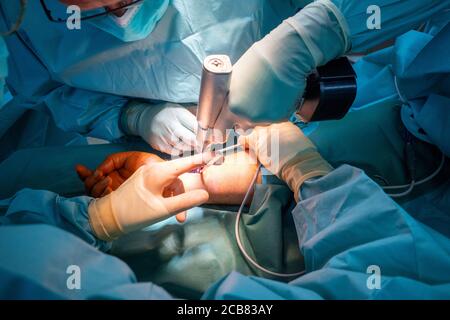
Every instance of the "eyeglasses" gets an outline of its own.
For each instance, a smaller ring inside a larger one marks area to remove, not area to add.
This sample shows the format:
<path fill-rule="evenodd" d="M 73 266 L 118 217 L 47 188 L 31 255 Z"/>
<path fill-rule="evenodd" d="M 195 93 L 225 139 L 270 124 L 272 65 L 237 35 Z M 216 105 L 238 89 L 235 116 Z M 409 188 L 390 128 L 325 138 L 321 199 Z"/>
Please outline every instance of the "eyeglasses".
<path fill-rule="evenodd" d="M 65 6 L 61 4 L 56 0 L 40 0 L 41 5 L 48 19 L 52 22 L 61 23 L 66 23 L 70 16 L 67 12 Z M 109 9 L 102 7 L 102 8 L 83 11 L 80 20 L 87 20 L 96 18 L 107 15 L 124 10 L 125 10 L 138 4 L 145 0 L 134 0 L 132 2 L 114 9 Z"/>

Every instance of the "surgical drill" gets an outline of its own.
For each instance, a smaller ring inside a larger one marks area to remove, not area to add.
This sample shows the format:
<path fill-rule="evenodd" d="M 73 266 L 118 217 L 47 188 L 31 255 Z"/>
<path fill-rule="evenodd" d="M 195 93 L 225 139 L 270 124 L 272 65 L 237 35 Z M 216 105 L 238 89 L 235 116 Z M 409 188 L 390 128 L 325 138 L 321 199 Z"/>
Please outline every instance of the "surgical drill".
<path fill-rule="evenodd" d="M 229 57 L 225 55 L 211 55 L 204 60 L 202 74 L 199 101 L 197 112 L 197 143 L 202 152 L 208 143 L 224 143 L 227 139 L 227 130 L 234 129 L 241 127 L 245 128 L 254 127 L 251 123 L 232 114 L 228 109 L 228 97 L 233 67 Z M 331 120 L 337 120 L 343 118 L 347 113 L 356 98 L 356 75 L 348 58 L 342 57 L 316 69 L 308 78 L 306 88 L 303 96 L 296 107 L 296 115 L 301 121 L 305 122 Z M 225 123 L 218 123 L 219 115 L 225 113 L 229 122 Z M 235 127 L 229 128 L 231 122 Z M 262 124 L 257 125 L 270 125 Z"/>

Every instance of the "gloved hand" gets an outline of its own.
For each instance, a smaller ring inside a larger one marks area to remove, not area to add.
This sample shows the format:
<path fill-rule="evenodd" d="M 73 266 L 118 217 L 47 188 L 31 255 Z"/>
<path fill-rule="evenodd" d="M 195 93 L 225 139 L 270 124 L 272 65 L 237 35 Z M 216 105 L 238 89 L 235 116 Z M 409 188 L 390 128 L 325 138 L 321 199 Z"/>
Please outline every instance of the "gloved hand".
<path fill-rule="evenodd" d="M 232 113 L 242 118 L 256 123 L 267 122 L 278 122 L 286 120 L 291 116 L 303 95 L 306 84 L 306 78 L 315 68 L 343 55 L 349 50 L 350 46 L 348 39 L 347 26 L 344 18 L 334 4 L 327 0 L 319 0 L 307 6 L 296 15 L 286 20 L 282 24 L 261 40 L 253 45 L 239 60 L 234 66 L 230 87 L 229 108 Z"/>
<path fill-rule="evenodd" d="M 117 189 L 142 166 L 147 163 L 162 162 L 161 158 L 153 154 L 144 152 L 121 152 L 109 156 L 93 171 L 82 165 L 77 165 L 76 170 L 79 177 L 84 183 L 87 195 L 97 198 L 103 197 L 111 193 Z M 166 188 L 163 193 L 165 197 L 177 195 L 184 192 L 183 184 L 178 180 Z M 187 217 L 186 212 L 183 212 L 176 215 L 177 221 L 181 223 L 185 222 Z"/>
<path fill-rule="evenodd" d="M 212 155 L 199 154 L 195 156 L 164 162 L 156 162 L 143 165 L 123 184 L 117 190 L 102 198 L 93 200 L 90 204 L 88 210 L 91 227 L 98 238 L 107 241 L 111 241 L 124 234 L 135 231 L 168 218 L 176 214 L 202 204 L 208 201 L 209 195 L 205 190 L 195 190 L 170 197 L 165 197 L 164 193 L 168 186 L 176 184 L 180 175 L 205 164 L 212 159 Z"/>
<path fill-rule="evenodd" d="M 196 130 L 197 124 L 196 117 L 184 107 L 178 104 L 166 103 L 157 105 L 153 105 L 136 101 L 132 101 L 127 106 L 121 117 L 121 125 L 125 133 L 142 137 L 148 143 L 155 149 L 168 154 L 178 155 L 196 148 Z"/>
<path fill-rule="evenodd" d="M 325 161 L 318 152 L 316 148 L 312 143 L 303 133 L 299 128 L 290 122 L 285 122 L 263 127 L 256 127 L 251 134 L 239 137 L 239 143 L 249 148 L 252 155 L 256 156 L 263 166 L 282 180 L 286 182 L 294 194 L 296 201 L 299 200 L 298 195 L 301 185 L 307 180 L 316 177 L 324 176 L 334 169 Z"/>

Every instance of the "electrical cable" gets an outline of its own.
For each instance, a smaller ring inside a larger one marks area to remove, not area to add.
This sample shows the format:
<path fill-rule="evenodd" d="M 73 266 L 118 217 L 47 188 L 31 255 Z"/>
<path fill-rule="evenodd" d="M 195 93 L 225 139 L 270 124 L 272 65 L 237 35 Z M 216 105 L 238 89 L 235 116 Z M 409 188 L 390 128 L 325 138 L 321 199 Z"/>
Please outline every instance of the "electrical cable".
<path fill-rule="evenodd" d="M 393 198 L 398 198 L 406 196 L 412 192 L 414 188 L 415 184 L 415 182 L 413 179 L 409 185 L 409 188 L 405 191 L 401 193 L 391 194 L 386 194 Z"/>
<path fill-rule="evenodd" d="M 389 190 L 400 189 L 409 188 L 406 191 L 398 194 L 387 194 L 390 196 L 394 198 L 402 197 L 408 195 L 414 188 L 415 187 L 421 185 L 430 181 L 438 175 L 443 168 L 445 163 L 445 155 L 442 153 L 441 161 L 437 169 L 431 174 L 425 178 L 418 181 L 417 182 L 413 180 L 409 184 L 393 186 L 387 186 L 381 187 L 385 190 Z"/>
<path fill-rule="evenodd" d="M 250 263 L 257 269 L 267 274 L 277 277 L 287 278 L 296 277 L 303 275 L 306 271 L 304 270 L 299 272 L 293 273 L 280 273 L 269 270 L 263 267 L 250 257 L 240 239 L 239 226 L 242 213 L 244 207 L 247 202 L 251 192 L 255 184 L 262 165 L 260 164 L 257 169 L 249 187 L 246 193 L 243 201 L 237 213 L 235 225 L 235 235 L 237 244 L 242 254 L 246 260 Z"/>
<path fill-rule="evenodd" d="M 262 266 L 251 257 L 247 252 L 241 240 L 240 235 L 239 226 L 242 214 L 243 209 L 249 198 L 251 192 L 256 182 L 256 180 L 261 169 L 262 165 L 260 164 L 257 169 L 237 213 L 235 225 L 235 232 L 236 242 L 238 246 L 240 251 L 245 259 L 254 267 L 259 270 L 265 273 L 276 277 L 287 278 L 291 278 L 301 276 L 307 272 L 304 270 L 299 272 L 291 273 L 281 273 L 270 270 Z M 418 186 L 427 182 L 431 180 L 438 175 L 444 166 L 445 162 L 445 155 L 442 153 L 441 161 L 438 167 L 432 174 L 425 178 L 416 182 L 415 180 L 412 180 L 410 184 L 394 186 L 390 186 L 382 187 L 383 189 L 388 190 L 405 188 L 409 188 L 407 190 L 401 193 L 395 194 L 387 194 L 393 198 L 403 197 L 411 193 L 415 186 Z"/>
<path fill-rule="evenodd" d="M 417 186 L 425 183 L 428 182 L 438 175 L 439 173 L 442 169 L 444 165 L 445 161 L 445 156 L 446 155 L 442 154 L 441 161 L 437 169 L 431 174 L 427 177 L 415 183 L 415 186 Z M 389 186 L 385 186 L 382 188 L 386 190 L 397 189 L 402 189 L 407 188 L 411 185 L 409 184 L 405 184 L 405 185 Z"/>

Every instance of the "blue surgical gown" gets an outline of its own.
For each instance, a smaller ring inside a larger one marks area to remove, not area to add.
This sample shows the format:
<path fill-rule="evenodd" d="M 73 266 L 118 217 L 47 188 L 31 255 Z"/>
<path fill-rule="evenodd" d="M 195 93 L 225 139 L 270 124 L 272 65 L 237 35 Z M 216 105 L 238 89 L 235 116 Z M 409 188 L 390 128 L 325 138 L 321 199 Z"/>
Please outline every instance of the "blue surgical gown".
<path fill-rule="evenodd" d="M 302 190 L 303 201 L 299 202 L 292 214 L 296 225 L 300 248 L 304 256 L 307 274 L 286 284 L 256 277 L 247 277 L 235 272 L 213 285 L 204 295 L 204 299 L 450 299 L 450 238 L 428 227 L 415 219 L 384 194 L 377 185 L 358 169 L 347 166 L 342 166 L 324 178 L 308 182 Z M 442 186 L 440 197 L 448 204 L 450 198 L 450 181 Z M 379 269 L 380 287 L 373 287 L 373 266 Z M 450 224 L 448 207 L 444 207 L 440 215 L 447 215 L 446 229 L 450 231 Z"/>
<path fill-rule="evenodd" d="M 382 103 L 392 103 L 402 105 L 401 117 L 404 124 L 409 131 L 418 138 L 426 142 L 436 145 L 446 156 L 450 156 L 450 33 L 450 10 L 447 10 L 424 26 L 421 31 L 410 31 L 397 38 L 394 45 L 369 55 L 357 62 L 354 67 L 358 77 L 358 91 L 355 103 L 352 107 L 353 110 L 370 107 Z"/>
<path fill-rule="evenodd" d="M 212 286 L 204 295 L 204 299 L 342 299 L 450 298 L 450 239 L 416 220 L 393 201 L 371 180 L 360 170 L 345 164 L 322 178 L 307 182 L 301 190 L 302 199 L 292 213 L 295 221 L 299 242 L 299 248 L 304 255 L 307 274 L 287 284 L 270 280 L 233 273 Z M 5 211 L 0 220 L 0 264 L 2 283 L 16 284 L 3 286 L 0 290 L 0 298 L 113 298 L 130 299 L 169 298 L 168 294 L 160 288 L 149 283 L 137 283 L 134 275 L 126 265 L 116 258 L 101 252 L 108 249 L 108 244 L 99 241 L 94 237 L 87 221 L 87 208 L 90 198 L 86 197 L 66 199 L 49 192 L 26 189 L 20 192 L 14 197 L 1 203 Z M 67 277 L 66 269 L 71 265 L 81 266 L 82 290 L 68 290 L 66 285 Z M 370 289 L 367 285 L 369 277 L 368 268 L 375 265 L 379 267 L 381 279 L 380 289 Z M 446 200 L 450 199 L 450 182 L 444 186 Z"/>
<path fill-rule="evenodd" d="M 7 210 L 0 217 L 0 292 L 0 299 L 167 299 L 172 298 L 165 290 L 151 283 L 137 283 L 136 277 L 127 265 L 119 259 L 102 252 L 108 250 L 111 245 L 97 239 L 93 234 L 87 219 L 87 207 L 91 199 L 87 197 L 65 199 L 52 192 L 24 189 L 16 194 L 13 198 L 0 202 L 1 208 Z M 70 266 L 77 266 L 80 271 L 80 289 L 69 289 L 67 282 L 71 273 Z"/>
<path fill-rule="evenodd" d="M 292 15 L 312 0 L 239 0 L 203 1 L 173 0 L 165 14 L 154 30 L 147 38 L 140 41 L 125 43 L 87 23 L 82 23 L 82 30 L 68 30 L 64 23 L 51 23 L 46 17 L 38 1 L 29 2 L 25 19 L 20 31 L 6 39 L 11 54 L 8 84 L 13 94 L 23 96 L 27 101 L 8 108 L 8 113 L 0 112 L 0 136 L 23 114 L 28 110 L 38 111 L 25 124 L 21 122 L 22 136 L 20 147 L 41 146 L 51 143 L 70 144 L 86 142 L 80 136 L 96 137 L 112 141 L 123 136 L 118 124 L 120 110 L 130 98 L 140 98 L 148 100 L 197 103 L 203 58 L 210 54 L 228 54 L 234 63 L 256 41 L 260 39 L 285 18 Z M 332 0 L 346 18 L 354 51 L 363 51 L 386 40 L 390 40 L 432 18 L 440 17 L 450 5 L 450 0 L 416 0 L 407 2 L 395 0 L 375 1 L 360 1 Z M 17 15 L 18 3 L 12 2 L 0 7 L 0 25 L 10 26 Z M 367 6 L 377 4 L 381 9 L 381 30 L 368 30 L 366 24 L 368 17 Z M 439 50 L 430 50 L 441 68 L 449 55 Z M 42 114 L 50 116 L 54 123 L 43 125 Z M 54 128 L 75 134 L 64 136 Z M 442 132 L 437 132 L 438 138 L 442 140 Z M 427 125 L 427 130 L 433 130 L 433 126 Z M 55 135 L 60 139 L 52 140 Z M 16 134 L 10 138 L 17 139 Z M 445 102 L 438 101 L 440 106 Z"/>

